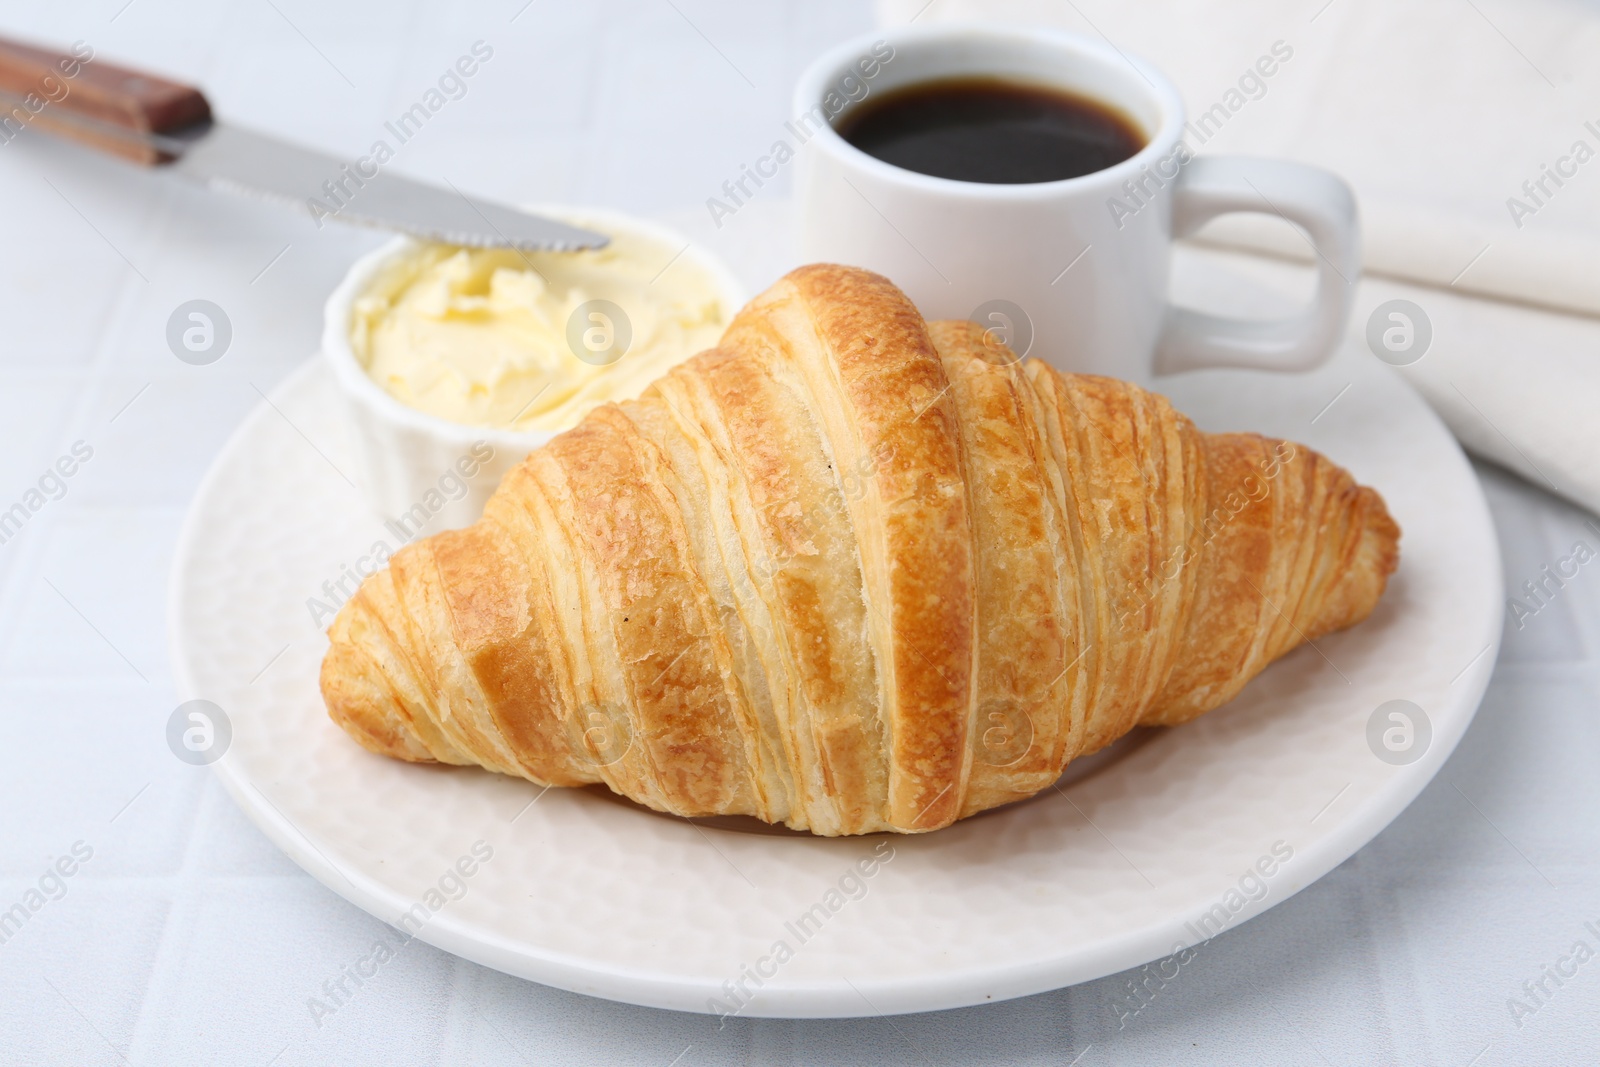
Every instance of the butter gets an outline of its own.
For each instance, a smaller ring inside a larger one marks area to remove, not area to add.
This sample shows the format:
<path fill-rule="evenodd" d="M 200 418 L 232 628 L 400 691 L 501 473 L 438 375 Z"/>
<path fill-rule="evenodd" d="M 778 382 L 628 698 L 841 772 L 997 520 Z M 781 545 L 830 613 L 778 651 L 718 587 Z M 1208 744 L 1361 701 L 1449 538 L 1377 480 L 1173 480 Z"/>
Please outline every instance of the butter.
<path fill-rule="evenodd" d="M 722 283 L 701 263 L 647 236 L 574 218 L 568 221 L 609 234 L 611 241 L 604 249 L 561 253 L 421 245 L 387 264 L 353 306 L 350 328 L 353 353 L 376 383 L 409 407 L 461 424 L 524 431 L 563 431 L 600 403 L 634 398 L 675 364 L 716 344 L 736 308 L 727 306 Z"/>

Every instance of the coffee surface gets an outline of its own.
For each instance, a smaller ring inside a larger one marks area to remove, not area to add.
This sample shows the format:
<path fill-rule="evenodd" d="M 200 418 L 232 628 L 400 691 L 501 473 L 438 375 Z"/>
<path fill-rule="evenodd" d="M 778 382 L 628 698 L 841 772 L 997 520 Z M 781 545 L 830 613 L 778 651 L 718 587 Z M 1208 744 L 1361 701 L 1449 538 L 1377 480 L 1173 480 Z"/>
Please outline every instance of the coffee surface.
<path fill-rule="evenodd" d="M 978 183 L 1017 184 L 1057 181 L 1103 170 L 1132 156 L 1145 146 L 1145 138 L 1130 119 L 1108 105 L 1060 89 L 993 78 L 952 78 L 910 85 L 866 99 L 843 116 L 835 128 L 849 143 L 884 162 L 931 176 Z"/>

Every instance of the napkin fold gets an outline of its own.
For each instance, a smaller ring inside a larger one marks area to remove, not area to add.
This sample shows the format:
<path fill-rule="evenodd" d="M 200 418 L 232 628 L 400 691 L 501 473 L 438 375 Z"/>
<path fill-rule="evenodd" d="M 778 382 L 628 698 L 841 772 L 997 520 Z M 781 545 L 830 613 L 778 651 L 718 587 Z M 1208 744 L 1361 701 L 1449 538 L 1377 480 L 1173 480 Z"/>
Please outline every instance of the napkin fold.
<path fill-rule="evenodd" d="M 1189 144 L 1199 152 L 1277 156 L 1320 165 L 1343 175 L 1356 190 L 1363 218 L 1365 272 L 1350 325 L 1359 337 L 1387 300 L 1409 299 L 1428 321 L 1433 339 L 1421 357 L 1401 369 L 1469 450 L 1596 512 L 1600 509 L 1600 180 L 1600 10 L 1566 0 L 1156 0 L 1128 6 L 1107 0 L 878 0 L 881 23 L 981 20 L 1049 25 L 1103 39 L 1164 69 L 1182 92 L 1191 122 Z M 1216 222 L 1199 236 L 1205 242 L 1304 263 L 1311 257 L 1303 237 L 1279 220 L 1236 215 Z M 1293 53 L 1267 78 L 1247 76 L 1273 46 Z"/>

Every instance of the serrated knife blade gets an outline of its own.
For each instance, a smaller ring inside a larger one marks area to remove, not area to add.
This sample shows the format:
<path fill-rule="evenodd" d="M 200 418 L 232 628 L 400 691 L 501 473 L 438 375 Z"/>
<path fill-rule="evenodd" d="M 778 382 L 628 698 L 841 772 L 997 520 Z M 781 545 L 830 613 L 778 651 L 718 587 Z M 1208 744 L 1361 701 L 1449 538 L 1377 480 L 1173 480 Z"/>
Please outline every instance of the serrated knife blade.
<path fill-rule="evenodd" d="M 394 174 L 369 161 L 365 167 L 240 127 L 215 122 L 194 138 L 161 139 L 179 152 L 169 168 L 214 187 L 285 203 L 311 215 L 320 225 L 327 220 L 398 230 L 427 240 L 456 245 L 563 251 L 602 247 L 607 237 L 470 195 L 455 187 L 439 187 Z"/>
<path fill-rule="evenodd" d="M 320 226 L 328 220 L 392 229 L 427 240 L 476 247 L 508 247 L 529 251 L 567 251 L 603 247 L 608 237 L 474 196 L 451 184 L 446 188 L 394 174 L 368 157 L 348 161 L 268 135 L 215 120 L 204 96 L 196 88 L 106 63 L 81 41 L 68 52 L 56 52 L 0 38 L 0 144 L 9 141 L 29 127 L 63 136 L 140 164 L 167 169 L 214 187 L 287 204 L 311 215 Z"/>

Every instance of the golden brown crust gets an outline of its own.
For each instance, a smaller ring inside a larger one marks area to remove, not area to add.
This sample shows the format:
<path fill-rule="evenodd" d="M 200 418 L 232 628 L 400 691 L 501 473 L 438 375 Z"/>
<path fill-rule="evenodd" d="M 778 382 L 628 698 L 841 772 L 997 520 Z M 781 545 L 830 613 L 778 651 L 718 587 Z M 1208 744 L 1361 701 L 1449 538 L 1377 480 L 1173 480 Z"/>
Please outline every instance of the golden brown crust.
<path fill-rule="evenodd" d="M 794 270 L 787 278 L 806 308 L 821 346 L 808 365 L 836 376 L 843 418 L 854 431 L 855 448 L 840 447 L 840 435 L 833 436 L 835 466 L 868 458 L 873 474 L 852 509 L 859 539 L 871 546 L 863 553 L 867 603 L 878 624 L 881 672 L 887 682 L 880 708 L 890 743 L 887 823 L 900 830 L 919 830 L 947 825 L 959 816 L 967 762 L 975 663 L 971 539 L 958 424 L 949 383 L 922 318 L 904 294 L 880 276 L 844 267 L 817 265 Z"/>
<path fill-rule="evenodd" d="M 467 529 L 440 535 L 432 541 L 440 585 L 453 627 L 453 639 L 483 693 L 486 708 L 521 774 L 546 784 L 579 785 L 586 781 L 567 749 L 567 728 L 553 712 L 561 706 L 545 638 L 535 620 L 531 600 L 540 589 L 531 578 L 529 559 L 514 550 L 497 524 L 485 521 Z"/>
<path fill-rule="evenodd" d="M 847 508 L 803 396 L 803 384 L 785 363 L 786 355 L 772 338 L 750 331 L 740 354 L 713 352 L 696 362 L 696 375 L 681 375 L 688 404 L 707 404 L 724 454 L 738 458 L 726 468 L 736 472 L 750 507 L 751 550 L 740 555 L 739 587 L 754 593 L 759 583 L 767 593 L 762 631 L 778 660 L 768 680 L 775 679 L 783 725 L 774 748 L 789 751 L 795 774 L 784 776 L 789 789 L 798 789 L 807 824 L 837 832 L 857 832 L 877 819 L 888 789 L 883 725 L 870 699 L 876 688 L 875 664 L 867 644 L 867 609 L 862 594 L 859 558 Z"/>
<path fill-rule="evenodd" d="M 1061 552 L 1043 469 L 1045 453 L 1027 396 L 1031 390 L 1021 366 L 987 343 L 983 328 L 968 322 L 931 322 L 929 331 L 941 355 L 966 442 L 964 474 L 971 502 L 979 668 L 971 768 L 963 815 L 1031 795 L 1060 776 L 1059 739 L 1064 740 L 1070 721 L 1068 669 L 1081 650 L 1070 607 L 1063 603 L 1060 570 L 1071 557 Z"/>
<path fill-rule="evenodd" d="M 546 784 L 601 782 L 643 804 L 682 815 L 746 814 L 823 834 L 924 831 L 1047 788 L 1071 759 L 1104 746 L 1138 725 L 1179 724 L 1229 699 L 1270 661 L 1300 643 L 1367 617 L 1398 561 L 1398 531 L 1377 494 L 1305 447 L 1246 434 L 1204 435 L 1159 396 L 1110 379 L 1060 374 L 1037 362 L 1019 364 L 972 323 L 926 323 L 887 280 L 852 268 L 818 265 L 792 272 L 737 316 L 719 347 L 684 363 L 634 402 L 603 407 L 509 473 L 478 525 L 410 545 L 369 580 L 334 621 L 321 683 L 331 716 L 365 748 L 404 760 L 472 763 Z"/>

